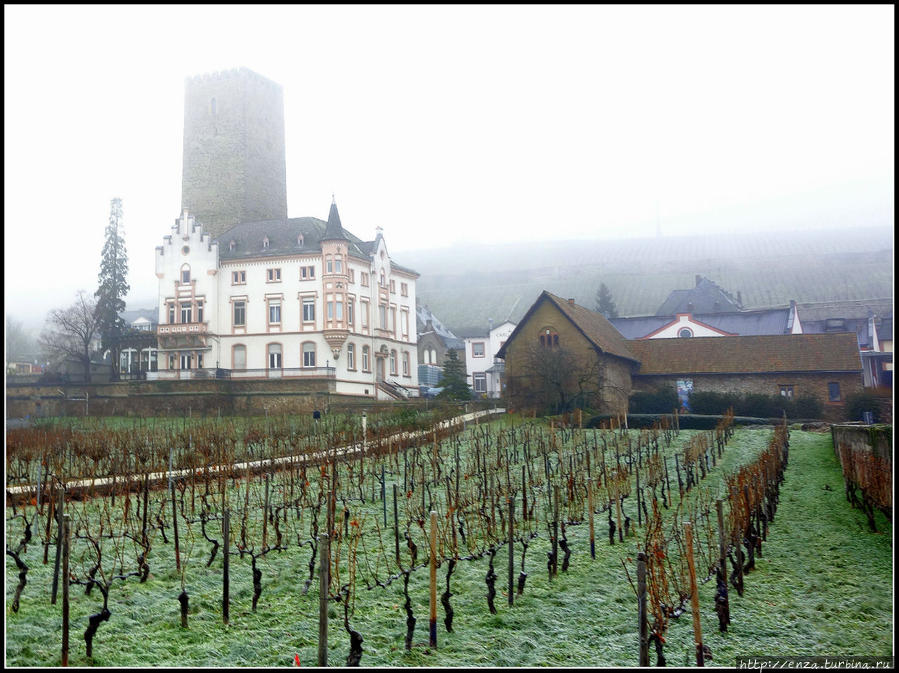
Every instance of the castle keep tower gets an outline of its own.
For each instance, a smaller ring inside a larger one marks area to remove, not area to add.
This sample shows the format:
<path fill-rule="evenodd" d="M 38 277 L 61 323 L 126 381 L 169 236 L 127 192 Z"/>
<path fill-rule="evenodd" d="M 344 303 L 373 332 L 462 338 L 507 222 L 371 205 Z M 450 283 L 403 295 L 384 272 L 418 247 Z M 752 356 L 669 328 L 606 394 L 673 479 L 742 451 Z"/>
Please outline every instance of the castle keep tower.
<path fill-rule="evenodd" d="M 287 218 L 283 93 L 280 85 L 245 68 L 186 78 L 185 89 L 182 188 L 182 210 L 186 208 L 213 238 L 239 223 Z"/>

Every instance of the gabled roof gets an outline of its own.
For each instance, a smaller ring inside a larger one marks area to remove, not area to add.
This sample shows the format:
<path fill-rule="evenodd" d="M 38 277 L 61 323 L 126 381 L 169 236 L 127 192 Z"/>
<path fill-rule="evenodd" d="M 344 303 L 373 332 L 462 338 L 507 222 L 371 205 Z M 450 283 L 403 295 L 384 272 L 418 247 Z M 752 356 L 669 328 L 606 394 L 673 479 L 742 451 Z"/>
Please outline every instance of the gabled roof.
<path fill-rule="evenodd" d="M 554 305 L 584 336 L 595 348 L 602 352 L 635 362 L 639 361 L 629 349 L 629 344 L 613 325 L 601 314 L 563 299 L 544 290 L 521 320 L 497 353 L 497 357 L 504 358 L 506 346 L 513 341 L 521 328 L 525 325 L 542 302 L 548 301 Z"/>
<path fill-rule="evenodd" d="M 854 333 L 829 334 L 773 335 L 672 339 L 652 339 L 628 342 L 628 346 L 641 363 L 638 375 L 700 374 L 705 373 L 732 373 L 753 374 L 773 372 L 861 372 L 861 363 Z"/>
<path fill-rule="evenodd" d="M 417 335 L 427 334 L 426 329 L 429 321 L 435 334 L 443 340 L 445 346 L 450 349 L 464 349 L 464 342 L 445 326 L 430 310 L 427 306 L 418 305 L 416 307 Z"/>
<path fill-rule="evenodd" d="M 673 290 L 656 312 L 656 316 L 670 316 L 682 313 L 702 314 L 737 311 L 742 308 L 741 302 L 712 281 L 701 276 L 697 276 L 695 287 L 687 290 Z"/>
<path fill-rule="evenodd" d="M 730 334 L 743 336 L 784 334 L 788 332 L 789 307 L 720 313 L 690 314 L 691 320 Z M 628 339 L 640 339 L 678 322 L 677 316 L 658 316 L 651 316 L 611 319 L 610 322 Z"/>

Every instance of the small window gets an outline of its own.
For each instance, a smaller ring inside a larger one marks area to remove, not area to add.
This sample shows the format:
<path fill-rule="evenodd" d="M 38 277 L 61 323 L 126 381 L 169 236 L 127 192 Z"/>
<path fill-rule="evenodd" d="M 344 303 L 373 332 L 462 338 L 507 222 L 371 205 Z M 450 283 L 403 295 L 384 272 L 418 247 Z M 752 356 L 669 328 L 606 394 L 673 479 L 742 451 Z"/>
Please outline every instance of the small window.
<path fill-rule="evenodd" d="M 316 367 L 316 348 L 314 343 L 310 342 L 304 342 L 302 346 L 303 350 L 303 367 Z"/>
<path fill-rule="evenodd" d="M 232 285 L 246 284 L 246 270 L 240 270 L 238 271 L 232 271 Z"/>
<path fill-rule="evenodd" d="M 791 385 L 780 385 L 779 388 L 781 396 L 789 399 L 793 399 L 794 393 L 794 387 Z"/>
<path fill-rule="evenodd" d="M 281 305 L 279 300 L 275 302 L 269 302 L 269 324 L 280 324 L 281 320 Z"/>
<path fill-rule="evenodd" d="M 197 301 L 197 323 L 203 323 L 203 317 L 204 301 Z"/>
<path fill-rule="evenodd" d="M 341 255 L 336 255 L 335 260 L 335 273 L 339 274 L 343 274 L 343 264 Z"/>
<path fill-rule="evenodd" d="M 401 283 L 401 296 L 407 297 L 408 295 L 408 284 L 406 283 Z"/>
<path fill-rule="evenodd" d="M 233 304 L 233 326 L 237 327 L 240 326 L 242 327 L 246 325 L 246 301 L 235 301 Z"/>
<path fill-rule="evenodd" d="M 181 268 L 181 283 L 185 284 L 190 283 L 190 267 L 186 265 Z"/>
<path fill-rule="evenodd" d="M 369 286 L 369 274 L 366 272 L 361 272 L 361 285 L 366 287 Z"/>
<path fill-rule="evenodd" d="M 350 268 L 348 268 L 348 279 L 349 283 L 355 283 L 355 273 L 354 269 Z"/>
<path fill-rule="evenodd" d="M 395 376 L 397 373 L 397 354 L 396 350 L 391 350 L 389 355 L 389 359 L 390 373 Z"/>
<path fill-rule="evenodd" d="M 684 327 L 679 330 L 678 335 L 679 338 L 690 338 L 694 336 L 692 329 Z"/>
<path fill-rule="evenodd" d="M 402 355 L 402 370 L 403 376 L 410 376 L 410 357 L 409 353 L 404 351 Z"/>
<path fill-rule="evenodd" d="M 486 393 L 486 373 L 480 372 L 482 373 L 473 373 L 473 386 L 475 392 L 481 394 Z"/>
<path fill-rule="evenodd" d="M 326 258 L 326 268 L 325 272 L 329 274 L 334 272 L 333 271 L 333 260 L 332 256 L 328 255 Z"/>
<path fill-rule="evenodd" d="M 269 369 L 282 369 L 282 353 L 280 344 L 270 344 L 268 348 L 268 365 Z"/>
<path fill-rule="evenodd" d="M 315 278 L 315 266 L 301 266 L 300 269 L 300 280 L 311 280 Z"/>
<path fill-rule="evenodd" d="M 354 324 L 355 303 L 353 299 L 347 299 L 347 324 L 351 326 Z"/>
<path fill-rule="evenodd" d="M 281 268 L 273 268 L 271 269 L 267 269 L 267 282 L 281 282 Z"/>
<path fill-rule="evenodd" d="M 174 303 L 168 303 L 168 324 L 175 324 L 175 307 Z"/>
<path fill-rule="evenodd" d="M 270 243 L 268 236 L 265 236 L 263 240 L 263 246 L 262 246 L 264 249 L 269 247 Z"/>
<path fill-rule="evenodd" d="M 370 371 L 370 367 L 369 356 L 370 350 L 368 345 L 362 347 L 362 370 L 368 372 L 366 371 Z"/>
<path fill-rule="evenodd" d="M 347 368 L 350 370 L 355 370 L 355 348 L 354 344 L 350 343 L 347 346 Z"/>
<path fill-rule="evenodd" d="M 390 280 L 389 285 L 389 290 L 391 294 L 395 294 L 396 292 L 395 280 Z"/>
<path fill-rule="evenodd" d="M 185 246 L 187 245 L 183 246 L 181 251 L 183 255 L 185 255 L 189 254 L 190 250 L 189 246 Z"/>
<path fill-rule="evenodd" d="M 473 357 L 485 357 L 485 346 L 484 342 L 472 342 L 472 353 Z"/>
<path fill-rule="evenodd" d="M 315 322 L 315 300 L 311 298 L 303 298 L 303 322 Z"/>
<path fill-rule="evenodd" d="M 242 370 L 246 369 L 246 346 L 242 345 L 233 345 L 232 368 L 238 370 Z"/>
<path fill-rule="evenodd" d="M 233 251 L 236 245 L 236 241 L 232 239 L 229 243 L 229 251 Z"/>
<path fill-rule="evenodd" d="M 828 393 L 830 402 L 837 402 L 841 400 L 840 385 L 838 382 L 828 382 Z"/>
<path fill-rule="evenodd" d="M 297 240 L 297 245 L 301 248 L 304 244 L 304 237 L 302 233 L 298 235 Z"/>

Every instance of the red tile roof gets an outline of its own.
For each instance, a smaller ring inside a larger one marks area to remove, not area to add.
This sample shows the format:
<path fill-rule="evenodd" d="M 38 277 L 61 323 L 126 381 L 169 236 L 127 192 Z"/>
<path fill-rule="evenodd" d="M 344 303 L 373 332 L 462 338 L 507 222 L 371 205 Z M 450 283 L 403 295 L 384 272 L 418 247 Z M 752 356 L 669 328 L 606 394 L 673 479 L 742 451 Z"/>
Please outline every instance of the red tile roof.
<path fill-rule="evenodd" d="M 641 364 L 638 374 L 723 373 L 814 372 L 861 372 L 861 363 L 855 333 L 834 333 L 828 334 L 775 335 L 718 337 L 702 337 L 629 341 L 627 346 Z"/>

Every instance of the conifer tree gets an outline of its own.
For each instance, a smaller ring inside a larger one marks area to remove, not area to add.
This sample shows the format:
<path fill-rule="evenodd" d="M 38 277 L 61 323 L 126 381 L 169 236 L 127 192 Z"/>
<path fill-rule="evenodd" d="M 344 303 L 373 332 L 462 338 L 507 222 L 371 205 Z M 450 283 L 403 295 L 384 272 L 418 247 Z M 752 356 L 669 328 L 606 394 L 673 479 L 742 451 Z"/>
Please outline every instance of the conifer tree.
<path fill-rule="evenodd" d="M 467 400 L 471 398 L 471 392 L 466 382 L 466 375 L 464 365 L 459 359 L 455 350 L 449 350 L 443 369 L 443 374 L 440 383 L 443 389 L 438 395 L 439 398 L 453 400 Z"/>
<path fill-rule="evenodd" d="M 602 282 L 596 296 L 596 311 L 602 314 L 608 319 L 618 318 L 617 308 L 610 292 L 605 284 Z"/>
<path fill-rule="evenodd" d="M 126 327 L 124 321 L 119 315 L 126 307 L 124 299 L 130 289 L 127 279 L 128 267 L 122 220 L 122 201 L 118 197 L 111 200 L 111 210 L 108 224 L 105 233 L 105 243 L 102 251 L 99 278 L 99 286 L 95 294 L 97 298 L 97 308 L 98 326 L 103 349 L 110 349 L 112 369 L 114 378 L 118 378 L 120 341 Z"/>

